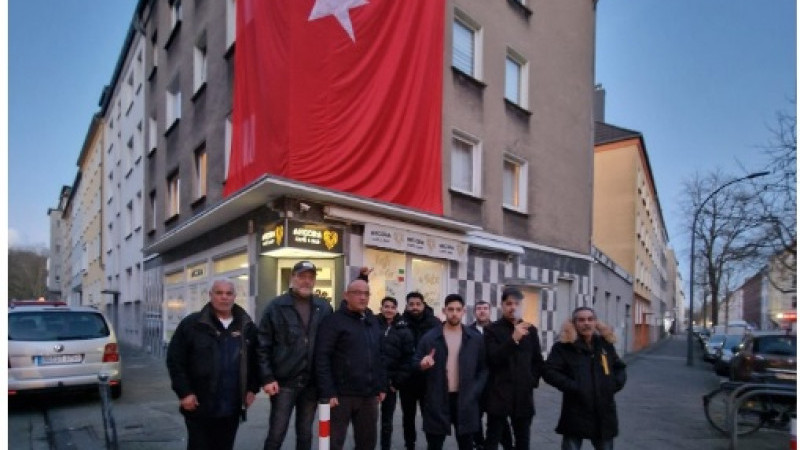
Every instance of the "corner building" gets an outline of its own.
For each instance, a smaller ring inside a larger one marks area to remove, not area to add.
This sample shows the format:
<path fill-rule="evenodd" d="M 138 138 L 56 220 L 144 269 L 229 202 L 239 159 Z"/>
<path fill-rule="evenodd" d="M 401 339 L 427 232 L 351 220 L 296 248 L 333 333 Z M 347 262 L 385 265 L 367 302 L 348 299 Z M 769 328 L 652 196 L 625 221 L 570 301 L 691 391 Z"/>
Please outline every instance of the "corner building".
<path fill-rule="evenodd" d="M 419 0 L 403 2 L 374 1 L 348 10 L 350 22 L 338 20 L 314 0 L 276 2 L 244 0 L 206 1 L 141 1 L 135 15 L 146 42 L 144 206 L 144 325 L 157 331 L 145 334 L 146 346 L 162 350 L 181 318 L 204 304 L 211 281 L 223 277 L 236 283 L 237 301 L 257 319 L 269 301 L 288 288 L 291 266 L 306 258 L 318 265 L 317 292 L 335 302 L 362 265 L 372 267 L 370 308 L 377 311 L 382 296 L 395 295 L 403 310 L 406 292 L 420 290 L 438 315 L 446 293 L 459 292 L 467 301 L 470 321 L 475 300 L 487 300 L 497 312 L 502 287 L 515 284 L 525 293 L 524 317 L 539 327 L 546 350 L 553 343 L 561 323 L 576 306 L 590 303 L 593 154 L 593 114 L 595 4 L 592 0 L 551 1 Z M 389 23 L 395 35 L 378 31 Z"/>

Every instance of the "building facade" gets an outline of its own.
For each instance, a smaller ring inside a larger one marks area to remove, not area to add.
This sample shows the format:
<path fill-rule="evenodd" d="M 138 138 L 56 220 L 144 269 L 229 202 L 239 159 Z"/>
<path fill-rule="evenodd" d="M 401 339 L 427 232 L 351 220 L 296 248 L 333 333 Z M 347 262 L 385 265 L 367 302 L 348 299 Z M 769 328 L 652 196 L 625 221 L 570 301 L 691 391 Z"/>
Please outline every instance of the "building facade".
<path fill-rule="evenodd" d="M 597 315 L 598 319 L 613 327 L 618 340 L 615 344 L 618 354 L 623 355 L 633 350 L 634 338 L 634 331 L 631 325 L 631 317 L 633 309 L 633 277 L 597 248 L 593 248 L 594 261 L 592 267 L 592 277 L 593 291 L 592 303 Z"/>
<path fill-rule="evenodd" d="M 144 192 L 145 129 L 148 125 L 144 114 L 145 86 L 145 38 L 132 23 L 128 32 L 110 83 L 104 90 L 100 103 L 105 138 L 104 147 L 105 161 L 103 175 L 103 236 L 102 251 L 104 259 L 104 309 L 110 314 L 120 340 L 138 346 L 142 346 L 143 334 L 143 260 L 142 249 L 144 241 L 143 212 L 146 199 Z"/>
<path fill-rule="evenodd" d="M 70 197 L 71 187 L 63 185 L 59 195 L 58 203 L 55 208 L 49 208 L 47 213 L 49 218 L 50 230 L 50 242 L 47 263 L 47 298 L 51 300 L 61 300 L 63 291 L 63 277 L 65 273 L 64 266 L 65 254 L 67 250 L 68 235 L 66 230 L 68 225 L 64 217 L 64 210 Z"/>
<path fill-rule="evenodd" d="M 287 289 L 292 264 L 306 258 L 318 265 L 317 287 L 319 294 L 334 300 L 362 265 L 373 267 L 371 308 L 375 309 L 383 295 L 395 295 L 404 307 L 405 292 L 421 290 L 437 313 L 447 292 L 460 292 L 470 305 L 482 298 L 497 308 L 502 287 L 513 283 L 526 293 L 525 315 L 541 329 L 546 347 L 553 343 L 558 328 L 574 306 L 590 303 L 591 250 L 592 108 L 595 9 L 593 2 L 515 2 L 451 1 L 445 2 L 441 136 L 443 214 L 435 214 L 290 179 L 264 176 L 230 196 L 223 195 L 230 162 L 232 95 L 236 59 L 236 2 L 140 2 L 137 15 L 145 34 L 145 140 L 148 144 L 144 167 L 144 281 L 145 347 L 161 350 L 180 319 L 206 302 L 209 283 L 216 278 L 231 279 L 237 286 L 237 301 L 257 317 L 270 300 Z"/>
<path fill-rule="evenodd" d="M 670 251 L 667 231 L 664 223 L 657 192 L 642 133 L 597 121 L 595 130 L 593 208 L 594 225 L 593 232 L 593 243 L 624 269 L 633 275 L 634 304 L 632 314 L 634 333 L 634 349 L 641 349 L 658 339 L 664 332 L 664 319 L 672 316 L 675 302 L 675 259 L 667 257 Z"/>

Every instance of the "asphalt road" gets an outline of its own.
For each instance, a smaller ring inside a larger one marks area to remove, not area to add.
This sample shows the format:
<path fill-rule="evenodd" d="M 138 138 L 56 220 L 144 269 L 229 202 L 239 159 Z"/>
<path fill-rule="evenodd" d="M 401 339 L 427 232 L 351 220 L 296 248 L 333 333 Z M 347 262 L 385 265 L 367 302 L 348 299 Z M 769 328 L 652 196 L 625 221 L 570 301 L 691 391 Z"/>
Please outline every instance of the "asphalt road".
<path fill-rule="evenodd" d="M 710 427 L 704 416 L 701 397 L 719 384 L 720 378 L 715 376 L 708 363 L 702 361 L 697 350 L 695 366 L 686 366 L 686 336 L 674 336 L 665 339 L 646 350 L 628 357 L 628 384 L 616 397 L 621 427 L 615 446 L 616 450 L 723 450 L 728 448 L 728 439 Z M 178 402 L 171 390 L 164 362 L 138 350 L 122 348 L 124 385 L 122 397 L 113 402 L 113 413 L 116 421 L 120 450 L 177 450 L 186 448 L 184 423 L 177 409 Z M 9 405 L 9 449 L 73 449 L 88 450 L 105 448 L 99 397 L 95 394 L 37 397 L 12 401 Z M 537 414 L 533 421 L 531 448 L 538 450 L 560 450 L 560 436 L 553 432 L 560 408 L 560 393 L 544 383 L 534 392 Z M 269 400 L 261 393 L 250 410 L 247 422 L 242 424 L 237 435 L 236 449 L 257 449 L 262 447 L 266 429 Z M 739 450 L 783 450 L 789 448 L 789 435 L 787 431 L 763 430 L 739 440 Z M 393 448 L 403 449 L 399 407 L 395 415 L 395 438 Z M 293 432 L 289 431 L 284 445 L 286 449 L 294 448 Z M 445 448 L 456 449 L 453 438 L 448 438 Z M 350 439 L 345 447 L 353 446 Z M 583 448 L 592 448 L 587 442 Z"/>

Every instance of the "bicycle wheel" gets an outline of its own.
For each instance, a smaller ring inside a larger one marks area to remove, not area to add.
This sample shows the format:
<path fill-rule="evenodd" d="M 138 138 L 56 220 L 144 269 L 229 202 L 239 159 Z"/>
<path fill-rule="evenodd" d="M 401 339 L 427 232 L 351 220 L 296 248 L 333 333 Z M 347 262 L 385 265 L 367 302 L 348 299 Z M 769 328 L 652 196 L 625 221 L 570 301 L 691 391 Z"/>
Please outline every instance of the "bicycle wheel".
<path fill-rule="evenodd" d="M 721 432 L 727 434 L 729 431 L 726 423 L 729 406 L 732 407 L 732 401 L 730 397 L 731 391 L 721 388 L 719 388 L 704 396 L 703 395 L 704 410 L 705 416 L 712 427 Z M 761 402 L 756 399 L 745 402 L 740 408 L 736 418 L 737 422 L 737 435 L 746 435 L 756 431 L 764 424 L 763 409 L 761 406 Z"/>

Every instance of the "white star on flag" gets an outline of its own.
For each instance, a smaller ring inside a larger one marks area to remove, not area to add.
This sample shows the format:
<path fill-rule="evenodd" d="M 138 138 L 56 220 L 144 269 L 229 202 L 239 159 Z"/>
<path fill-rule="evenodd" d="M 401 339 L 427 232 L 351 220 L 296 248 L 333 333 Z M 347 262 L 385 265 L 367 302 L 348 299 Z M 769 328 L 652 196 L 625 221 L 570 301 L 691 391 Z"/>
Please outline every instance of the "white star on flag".
<path fill-rule="evenodd" d="M 350 9 L 368 4 L 368 0 L 316 0 L 315 4 L 308 19 L 310 21 L 333 15 L 337 20 L 353 42 L 355 42 L 353 27 L 349 14 Z"/>

